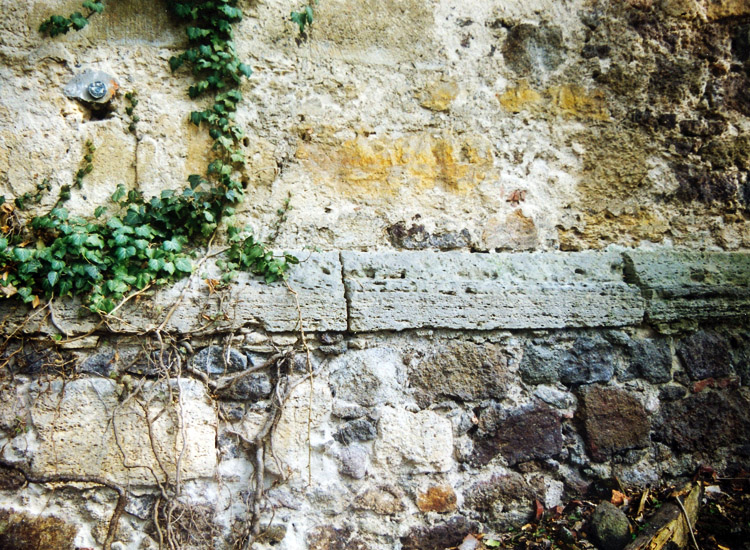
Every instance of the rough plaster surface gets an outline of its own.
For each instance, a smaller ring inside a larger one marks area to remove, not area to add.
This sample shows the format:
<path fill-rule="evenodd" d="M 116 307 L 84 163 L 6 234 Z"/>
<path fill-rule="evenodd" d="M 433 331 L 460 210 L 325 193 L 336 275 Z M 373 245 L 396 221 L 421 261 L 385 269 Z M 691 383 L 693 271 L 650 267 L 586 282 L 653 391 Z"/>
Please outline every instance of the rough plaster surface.
<path fill-rule="evenodd" d="M 390 236 L 397 225 L 433 237 L 434 246 L 454 246 L 440 237 L 463 232 L 470 237 L 458 246 L 478 250 L 574 250 L 654 243 L 745 250 L 750 244 L 747 218 L 747 51 L 738 38 L 750 14 L 744 1 L 638 1 L 578 0 L 564 4 L 542 0 L 528 2 L 417 0 L 372 4 L 331 0 L 316 6 L 316 21 L 308 41 L 297 46 L 287 1 L 240 3 L 244 16 L 236 37 L 238 51 L 256 72 L 242 87 L 246 98 L 237 117 L 246 132 L 248 200 L 239 216 L 264 237 L 270 234 L 279 209 L 291 192 L 291 210 L 276 239 L 281 247 L 317 246 L 323 249 L 400 247 Z M 1 75 L 11 91 L 0 96 L 0 192 L 19 195 L 47 176 L 54 186 L 40 208 L 47 208 L 78 168 L 85 139 L 92 138 L 99 148 L 94 171 L 69 203 L 73 211 L 89 216 L 91 203 L 103 204 L 119 182 L 151 194 L 184 185 L 188 174 L 203 171 L 209 142 L 205 133 L 187 124 L 194 103 L 186 97 L 187 71 L 171 75 L 166 60 L 184 45 L 181 28 L 170 23 L 161 3 L 131 0 L 110 7 L 84 30 L 49 41 L 36 32 L 39 22 L 52 13 L 76 10 L 76 1 L 14 2 L 4 5 L 0 53 L 4 59 Z M 105 70 L 118 78 L 124 91 L 140 91 L 138 138 L 128 133 L 122 98 L 109 118 L 94 120 L 87 108 L 62 96 L 61 89 L 70 78 L 88 68 Z"/>

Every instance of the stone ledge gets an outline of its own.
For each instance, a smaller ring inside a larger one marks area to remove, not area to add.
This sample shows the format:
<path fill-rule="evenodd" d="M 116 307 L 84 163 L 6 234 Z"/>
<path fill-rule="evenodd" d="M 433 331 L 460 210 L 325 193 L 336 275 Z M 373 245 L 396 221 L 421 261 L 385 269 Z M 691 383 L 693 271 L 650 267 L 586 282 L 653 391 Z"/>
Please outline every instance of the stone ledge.
<path fill-rule="evenodd" d="M 400 330 L 425 327 L 477 330 L 615 326 L 638 324 L 643 320 L 644 305 L 638 288 L 624 282 L 622 256 L 611 252 L 492 254 L 409 252 L 360 253 L 343 252 L 344 279 L 349 303 L 349 330 L 356 331 Z"/>
<path fill-rule="evenodd" d="M 298 329 L 298 313 L 294 298 L 283 283 L 267 284 L 256 278 L 242 272 L 229 288 L 228 294 L 212 293 L 203 278 L 196 277 L 158 290 L 151 296 L 141 298 L 137 303 L 128 304 L 116 313 L 116 319 L 107 320 L 111 331 L 126 334 L 136 334 L 157 328 L 165 319 L 170 308 L 178 299 L 186 284 L 191 284 L 180 304 L 164 327 L 166 331 L 185 333 L 202 330 L 231 331 L 246 327 L 261 327 L 272 332 L 292 332 Z M 289 285 L 297 292 L 305 329 L 309 331 L 344 331 L 347 327 L 347 313 L 338 252 L 312 254 L 302 253 L 296 255 L 303 261 L 290 270 Z M 94 329 L 100 319 L 94 315 L 85 313 L 79 301 L 68 300 L 54 303 L 54 324 L 69 335 L 82 334 Z M 2 301 L 0 305 L 0 323 L 4 322 L 5 332 L 13 331 L 29 313 L 30 309 L 15 302 Z M 24 328 L 25 333 L 58 332 L 47 315 L 36 315 Z M 210 277 L 220 278 L 219 270 L 215 266 L 203 268 Z"/>
<path fill-rule="evenodd" d="M 461 252 L 333 252 L 313 254 L 290 272 L 290 285 L 297 291 L 306 331 L 371 331 L 437 328 L 472 330 L 637 326 L 645 320 L 658 323 L 686 319 L 737 318 L 750 312 L 750 253 L 707 253 L 667 250 L 630 250 L 599 252 L 482 254 Z M 164 326 L 166 330 L 185 334 L 201 330 L 232 331 L 247 327 L 276 332 L 296 332 L 299 317 L 293 297 L 283 284 L 268 284 L 242 273 L 225 294 L 211 293 L 205 281 L 195 276 L 179 307 Z M 112 331 L 133 335 L 158 327 L 188 282 L 182 282 L 124 307 L 108 325 Z M 23 333 L 56 332 L 55 325 L 71 336 L 95 329 L 98 318 L 92 315 L 82 316 L 79 302 L 69 301 L 54 304 L 54 325 L 44 311 L 25 323 Z M 20 326 L 29 310 L 10 300 L 0 302 L 0 321 L 6 334 Z M 212 278 L 220 275 L 214 266 L 206 269 Z"/>
<path fill-rule="evenodd" d="M 682 319 L 700 319 L 746 317 L 750 311 L 750 254 L 741 253 L 676 251 L 634 251 L 625 251 L 626 280 L 640 287 L 646 302 L 646 317 L 648 321 L 667 322 Z"/>

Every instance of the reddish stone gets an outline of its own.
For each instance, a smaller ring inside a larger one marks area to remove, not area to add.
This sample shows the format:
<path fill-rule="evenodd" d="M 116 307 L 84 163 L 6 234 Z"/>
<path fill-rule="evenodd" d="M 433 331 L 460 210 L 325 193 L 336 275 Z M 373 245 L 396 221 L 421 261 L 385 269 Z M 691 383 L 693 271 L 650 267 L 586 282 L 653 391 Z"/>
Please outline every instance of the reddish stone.
<path fill-rule="evenodd" d="M 740 379 L 737 377 L 728 377 L 721 379 L 717 380 L 717 386 L 722 389 L 731 388 L 738 388 L 740 385 Z"/>
<path fill-rule="evenodd" d="M 620 389 L 597 386 L 589 386 L 582 391 L 582 410 L 587 446 L 592 458 L 602 462 L 615 453 L 628 449 L 644 447 L 649 444 L 650 421 L 644 407 L 635 397 Z"/>
<path fill-rule="evenodd" d="M 418 494 L 417 499 L 417 506 L 423 512 L 427 512 L 432 511 L 440 513 L 453 512 L 456 508 L 457 499 L 455 492 L 451 486 L 447 485 L 430 486 L 425 493 Z"/>
<path fill-rule="evenodd" d="M 708 387 L 712 387 L 712 388 L 716 386 L 716 381 L 712 378 L 708 378 L 694 383 L 691 389 L 692 393 L 699 393 Z"/>
<path fill-rule="evenodd" d="M 546 405 L 524 407 L 509 411 L 497 406 L 491 407 L 482 412 L 480 416 L 479 429 L 475 437 L 475 452 L 469 462 L 480 466 L 485 465 L 498 454 L 502 454 L 510 465 L 530 460 L 548 458 L 559 454 L 562 449 L 562 433 L 560 415 Z"/>
<path fill-rule="evenodd" d="M 727 389 L 728 388 L 737 388 L 740 384 L 739 378 L 735 377 L 727 377 L 719 379 L 710 378 L 703 380 L 694 383 L 691 389 L 692 393 L 699 393 L 708 387 L 713 388 Z"/>

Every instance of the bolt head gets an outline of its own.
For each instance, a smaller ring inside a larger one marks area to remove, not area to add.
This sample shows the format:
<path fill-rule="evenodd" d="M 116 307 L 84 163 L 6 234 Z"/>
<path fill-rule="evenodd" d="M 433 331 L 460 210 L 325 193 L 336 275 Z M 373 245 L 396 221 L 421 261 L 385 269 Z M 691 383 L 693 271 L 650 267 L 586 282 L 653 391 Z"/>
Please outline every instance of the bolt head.
<path fill-rule="evenodd" d="M 107 87 L 105 83 L 99 80 L 93 82 L 88 85 L 87 90 L 90 96 L 95 99 L 100 99 L 104 97 L 107 93 Z"/>

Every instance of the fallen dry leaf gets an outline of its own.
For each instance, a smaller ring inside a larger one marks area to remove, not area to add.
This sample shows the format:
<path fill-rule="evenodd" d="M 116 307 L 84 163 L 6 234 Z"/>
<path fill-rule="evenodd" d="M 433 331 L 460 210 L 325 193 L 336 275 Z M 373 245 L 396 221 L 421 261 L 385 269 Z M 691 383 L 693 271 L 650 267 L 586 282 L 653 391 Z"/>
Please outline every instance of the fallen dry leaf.
<path fill-rule="evenodd" d="M 17 294 L 17 289 L 15 286 L 11 285 L 6 285 L 8 286 L 0 286 L 0 291 L 4 294 L 6 298 L 8 298 Z"/>
<path fill-rule="evenodd" d="M 216 288 L 220 285 L 220 281 L 216 279 L 211 279 L 209 278 L 204 280 L 209 288 L 209 293 L 212 294 L 216 292 Z"/>
<path fill-rule="evenodd" d="M 643 514 L 646 504 L 650 491 L 648 488 L 642 493 L 636 516 L 636 518 L 640 518 Z"/>

